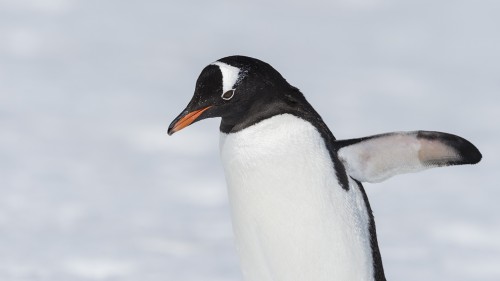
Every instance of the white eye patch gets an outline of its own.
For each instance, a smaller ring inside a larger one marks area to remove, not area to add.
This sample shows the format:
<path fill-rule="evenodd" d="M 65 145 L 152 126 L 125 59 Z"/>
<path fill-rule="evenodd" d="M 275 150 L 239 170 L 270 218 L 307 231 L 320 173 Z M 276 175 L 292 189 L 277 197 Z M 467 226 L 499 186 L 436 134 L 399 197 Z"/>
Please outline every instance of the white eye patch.
<path fill-rule="evenodd" d="M 222 74 L 222 91 L 223 95 L 230 90 L 233 90 L 234 86 L 240 77 L 240 69 L 236 67 L 217 61 L 213 63 L 212 64 L 212 65 L 216 65 L 219 67 Z"/>

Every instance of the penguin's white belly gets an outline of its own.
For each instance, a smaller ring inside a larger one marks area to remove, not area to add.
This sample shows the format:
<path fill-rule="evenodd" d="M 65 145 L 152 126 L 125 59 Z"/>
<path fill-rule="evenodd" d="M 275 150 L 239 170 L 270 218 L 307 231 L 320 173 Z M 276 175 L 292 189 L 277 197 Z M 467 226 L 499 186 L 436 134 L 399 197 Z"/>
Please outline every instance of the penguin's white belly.
<path fill-rule="evenodd" d="M 373 269 L 369 230 L 369 218 L 362 194 L 355 182 L 351 181 L 349 191 L 344 190 L 338 183 L 330 156 L 323 139 L 317 129 L 308 122 L 289 114 L 283 114 L 262 121 L 237 133 L 221 135 L 221 155 L 227 181 L 237 250 L 240 258 L 244 279 L 248 281 L 339 280 L 346 281 L 357 280 L 362 281 L 373 280 Z"/>

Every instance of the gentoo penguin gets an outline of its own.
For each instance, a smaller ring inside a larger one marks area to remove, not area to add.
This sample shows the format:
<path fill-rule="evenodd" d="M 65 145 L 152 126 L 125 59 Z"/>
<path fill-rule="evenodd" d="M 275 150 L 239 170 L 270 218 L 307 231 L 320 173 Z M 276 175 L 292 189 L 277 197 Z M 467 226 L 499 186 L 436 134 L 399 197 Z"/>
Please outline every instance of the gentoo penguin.
<path fill-rule="evenodd" d="M 381 256 L 378 246 L 374 218 L 362 182 L 379 182 L 398 174 L 418 171 L 433 167 L 478 163 L 482 157 L 478 149 L 467 140 L 451 134 L 427 131 L 397 132 L 346 140 L 337 140 L 319 115 L 296 87 L 292 86 L 269 64 L 253 58 L 242 56 L 229 56 L 221 59 L 205 67 L 197 80 L 194 95 L 184 111 L 170 125 L 167 131 L 170 135 L 202 119 L 221 116 L 220 133 L 220 152 L 227 182 L 235 240 L 244 278 L 248 281 L 318 281 L 385 280 Z"/>

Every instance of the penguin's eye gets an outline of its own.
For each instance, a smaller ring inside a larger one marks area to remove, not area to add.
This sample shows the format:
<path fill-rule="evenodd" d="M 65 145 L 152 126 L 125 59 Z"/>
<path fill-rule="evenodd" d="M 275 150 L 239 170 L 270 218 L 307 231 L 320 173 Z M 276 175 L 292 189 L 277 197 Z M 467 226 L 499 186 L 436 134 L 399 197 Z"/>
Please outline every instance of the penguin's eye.
<path fill-rule="evenodd" d="M 234 89 L 230 89 L 232 90 L 227 91 L 224 93 L 223 93 L 221 97 L 223 98 L 221 99 L 228 100 L 229 100 L 233 98 L 235 90 Z"/>

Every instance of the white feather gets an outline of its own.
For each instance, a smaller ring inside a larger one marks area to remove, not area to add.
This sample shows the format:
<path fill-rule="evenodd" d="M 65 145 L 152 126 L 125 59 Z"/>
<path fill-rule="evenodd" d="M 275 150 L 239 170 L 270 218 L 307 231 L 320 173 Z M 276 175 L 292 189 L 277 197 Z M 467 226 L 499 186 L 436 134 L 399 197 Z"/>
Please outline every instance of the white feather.
<path fill-rule="evenodd" d="M 290 281 L 373 280 L 373 269 L 368 226 L 369 218 L 362 194 L 355 183 L 351 181 L 349 192 L 339 186 L 331 159 L 323 139 L 315 127 L 302 119 L 289 114 L 283 114 L 267 119 L 236 133 L 221 135 L 221 156 L 228 186 L 236 244 L 241 263 L 244 279 L 248 281 Z"/>
<path fill-rule="evenodd" d="M 444 160 L 449 161 L 457 161 L 461 159 L 460 155 L 454 148 L 447 145 L 439 139 L 431 140 L 423 138 L 417 138 L 418 132 L 395 132 L 378 136 L 341 148 L 338 152 L 339 159 L 343 162 L 348 174 L 352 177 L 362 182 L 369 182 L 373 183 L 380 182 L 393 176 L 400 174 L 420 171 L 439 166 Z"/>
<path fill-rule="evenodd" d="M 240 72 L 240 69 L 236 67 L 217 61 L 211 64 L 214 65 L 218 65 L 222 73 L 223 81 L 223 93 L 224 93 L 232 89 L 235 84 L 238 80 Z"/>

